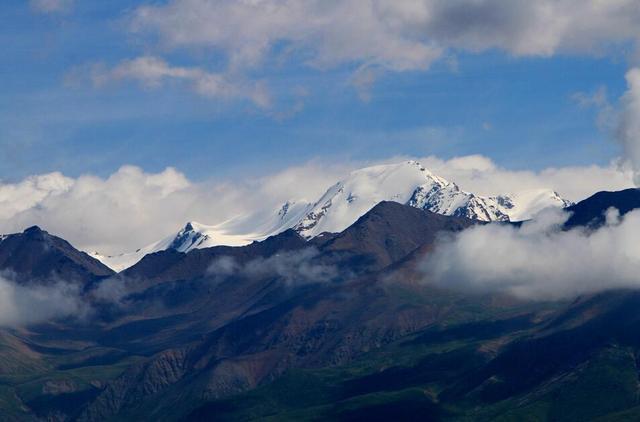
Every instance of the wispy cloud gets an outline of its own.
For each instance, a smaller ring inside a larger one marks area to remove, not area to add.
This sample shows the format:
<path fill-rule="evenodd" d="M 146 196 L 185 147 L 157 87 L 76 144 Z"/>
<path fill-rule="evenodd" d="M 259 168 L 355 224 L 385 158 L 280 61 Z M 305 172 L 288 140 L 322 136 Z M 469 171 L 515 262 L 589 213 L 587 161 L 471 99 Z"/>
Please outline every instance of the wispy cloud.
<path fill-rule="evenodd" d="M 635 174 L 634 178 L 636 185 L 640 185 L 640 68 L 633 68 L 627 72 L 626 77 L 628 89 L 620 100 L 620 115 L 616 126 L 615 133 L 616 138 L 623 148 L 623 158 L 630 162 L 633 168 Z"/>
<path fill-rule="evenodd" d="M 142 56 L 129 60 L 125 60 L 115 66 L 110 68 L 103 64 L 95 64 L 74 69 L 67 75 L 66 82 L 73 85 L 88 79 L 95 87 L 101 87 L 115 82 L 130 81 L 135 81 L 141 84 L 145 89 L 158 89 L 173 83 L 184 83 L 194 92 L 203 97 L 228 100 L 240 99 L 249 101 L 261 108 L 269 108 L 271 101 L 269 93 L 265 83 L 261 81 L 253 82 L 245 80 L 241 77 L 229 74 L 208 72 L 198 67 L 192 67 L 172 66 L 161 58 L 150 56 Z"/>
<path fill-rule="evenodd" d="M 267 258 L 257 258 L 245 263 L 240 263 L 228 256 L 221 257 L 215 260 L 208 269 L 208 273 L 218 282 L 232 276 L 237 276 L 255 278 L 259 277 L 266 278 L 277 278 L 289 286 L 297 286 L 307 284 L 329 282 L 336 280 L 340 274 L 338 268 L 333 265 L 324 264 L 316 260 L 319 254 L 316 248 L 306 248 L 302 250 L 278 253 Z"/>
<path fill-rule="evenodd" d="M 621 160 L 629 164 L 634 173 L 634 181 L 636 185 L 640 185 L 640 68 L 635 67 L 626 72 L 627 89 L 617 103 L 611 103 L 608 97 L 606 87 L 601 87 L 591 94 L 580 92 L 575 94 L 571 97 L 581 106 L 595 108 L 597 112 L 597 117 L 596 121 L 600 129 L 611 136 L 622 148 Z"/>
<path fill-rule="evenodd" d="M 30 7 L 35 11 L 41 13 L 55 13 L 68 12 L 72 8 L 74 4 L 74 0 L 29 0 Z"/>

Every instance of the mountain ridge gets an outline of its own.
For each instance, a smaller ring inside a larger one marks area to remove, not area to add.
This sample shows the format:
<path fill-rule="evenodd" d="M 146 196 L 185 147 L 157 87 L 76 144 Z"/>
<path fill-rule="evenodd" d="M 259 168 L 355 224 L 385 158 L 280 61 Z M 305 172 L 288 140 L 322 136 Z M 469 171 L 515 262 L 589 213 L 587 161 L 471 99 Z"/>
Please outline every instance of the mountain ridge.
<path fill-rule="evenodd" d="M 351 172 L 349 176 L 333 185 L 315 202 L 286 201 L 266 222 L 251 221 L 251 217 L 211 226 L 190 221 L 176 234 L 131 253 L 109 256 L 93 253 L 92 255 L 114 270 L 121 271 L 130 267 L 148 254 L 168 249 L 183 252 L 216 246 L 243 246 L 255 241 L 259 241 L 292 228 L 308 240 L 325 233 L 340 233 L 382 201 L 391 201 L 443 215 L 469 218 L 481 221 L 517 221 L 526 219 L 547 206 L 565 207 L 572 204 L 551 190 L 540 189 L 505 195 L 483 197 L 463 190 L 455 183 L 436 175 L 416 161 L 410 160 L 404 162 L 366 167 Z"/>

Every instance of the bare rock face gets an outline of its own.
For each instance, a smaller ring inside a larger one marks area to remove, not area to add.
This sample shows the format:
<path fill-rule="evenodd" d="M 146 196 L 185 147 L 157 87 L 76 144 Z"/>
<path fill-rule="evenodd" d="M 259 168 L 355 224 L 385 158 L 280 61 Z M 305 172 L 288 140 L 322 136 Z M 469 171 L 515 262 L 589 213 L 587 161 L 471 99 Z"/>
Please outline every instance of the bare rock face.
<path fill-rule="evenodd" d="M 41 281 L 49 279 L 56 279 L 68 281 L 87 282 L 111 275 L 114 272 L 99 261 L 76 249 L 66 241 L 50 234 L 36 226 L 27 229 L 22 233 L 4 236 L 0 244 L 0 270 L 9 271 L 23 281 L 36 279 Z"/>

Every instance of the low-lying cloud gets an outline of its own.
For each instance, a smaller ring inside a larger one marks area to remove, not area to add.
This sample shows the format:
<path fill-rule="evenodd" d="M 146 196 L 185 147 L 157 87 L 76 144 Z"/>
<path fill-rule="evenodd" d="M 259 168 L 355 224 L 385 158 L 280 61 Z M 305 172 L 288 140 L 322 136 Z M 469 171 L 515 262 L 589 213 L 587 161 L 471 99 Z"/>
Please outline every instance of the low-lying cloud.
<path fill-rule="evenodd" d="M 530 299 L 550 299 L 569 298 L 582 294 L 617 288 L 640 287 L 640 249 L 636 246 L 640 228 L 640 211 L 633 211 L 620 218 L 616 210 L 608 211 L 605 225 L 597 230 L 590 231 L 580 228 L 564 231 L 560 228 L 570 214 L 560 210 L 546 210 L 531 221 L 518 226 L 494 224 L 473 227 L 447 239 L 443 239 L 432 254 L 427 257 L 422 267 L 428 282 L 451 288 L 480 292 L 500 292 Z"/>
<path fill-rule="evenodd" d="M 215 281 L 221 281 L 233 276 L 252 278 L 277 278 L 289 286 L 298 286 L 308 284 L 328 282 L 336 280 L 340 275 L 339 269 L 335 266 L 322 263 L 315 260 L 319 253 L 315 248 L 308 248 L 298 251 L 282 252 L 266 258 L 257 258 L 244 263 L 239 263 L 232 257 L 226 256 L 216 259 L 209 268 L 208 273 Z"/>
<path fill-rule="evenodd" d="M 59 318 L 72 317 L 81 317 L 87 314 L 90 308 L 82 299 L 77 285 L 60 281 L 47 284 L 23 284 L 13 281 L 9 275 L 1 275 L 0 280 L 0 326 L 9 327 L 15 327 L 44 322 Z"/>

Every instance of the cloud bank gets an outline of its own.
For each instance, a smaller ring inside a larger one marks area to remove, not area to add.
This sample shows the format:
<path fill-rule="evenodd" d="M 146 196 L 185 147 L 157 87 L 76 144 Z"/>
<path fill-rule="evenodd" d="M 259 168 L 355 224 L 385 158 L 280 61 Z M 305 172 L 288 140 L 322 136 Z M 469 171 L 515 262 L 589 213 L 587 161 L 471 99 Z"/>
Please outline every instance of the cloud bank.
<path fill-rule="evenodd" d="M 563 232 L 560 228 L 569 215 L 561 210 L 547 210 L 519 228 L 508 225 L 493 224 L 473 227 L 451 238 L 442 240 L 433 253 L 426 258 L 422 266 L 427 281 L 451 288 L 480 292 L 501 292 L 528 299 L 549 299 L 570 298 L 583 294 L 614 288 L 639 288 L 640 251 L 637 247 L 637 235 L 640 231 L 640 211 L 633 211 L 620 218 L 616 210 L 608 210 L 606 226 L 591 232 L 579 228 Z"/>
<path fill-rule="evenodd" d="M 286 200 L 309 202 L 317 200 L 326 189 L 354 169 L 377 163 L 349 162 L 334 164 L 312 162 L 269 175 L 231 182 L 193 182 L 176 169 L 170 168 L 158 173 L 148 173 L 137 167 L 125 166 L 106 178 L 89 175 L 71 178 L 58 173 L 32 176 L 15 183 L 0 183 L 0 233 L 19 232 L 32 225 L 38 225 L 53 233 L 61 236 L 83 250 L 112 254 L 133 251 L 175 233 L 189 220 L 211 225 L 251 216 L 253 221 L 264 221 L 275 214 Z M 459 184 L 463 189 L 483 195 L 492 195 L 516 192 L 523 189 L 551 188 L 570 200 L 581 200 L 599 190 L 617 190 L 627 188 L 633 185 L 631 170 L 614 165 L 603 167 L 595 166 L 548 169 L 538 172 L 503 169 L 484 156 L 467 156 L 446 160 L 430 156 L 419 161 L 439 175 Z"/>
<path fill-rule="evenodd" d="M 158 173 L 147 173 L 137 167 L 125 166 L 106 178 L 89 175 L 72 178 L 56 173 L 29 177 L 16 183 L 0 183 L 0 233 L 19 232 L 32 225 L 38 225 L 66 239 L 83 250 L 112 254 L 135 250 L 175 233 L 189 221 L 197 221 L 207 224 L 215 224 L 252 214 L 258 221 L 273 216 L 286 200 L 314 201 L 350 167 L 344 165 L 322 165 L 308 162 L 305 166 L 293 167 L 271 175 L 234 182 L 193 182 L 176 169 L 168 168 Z"/>

